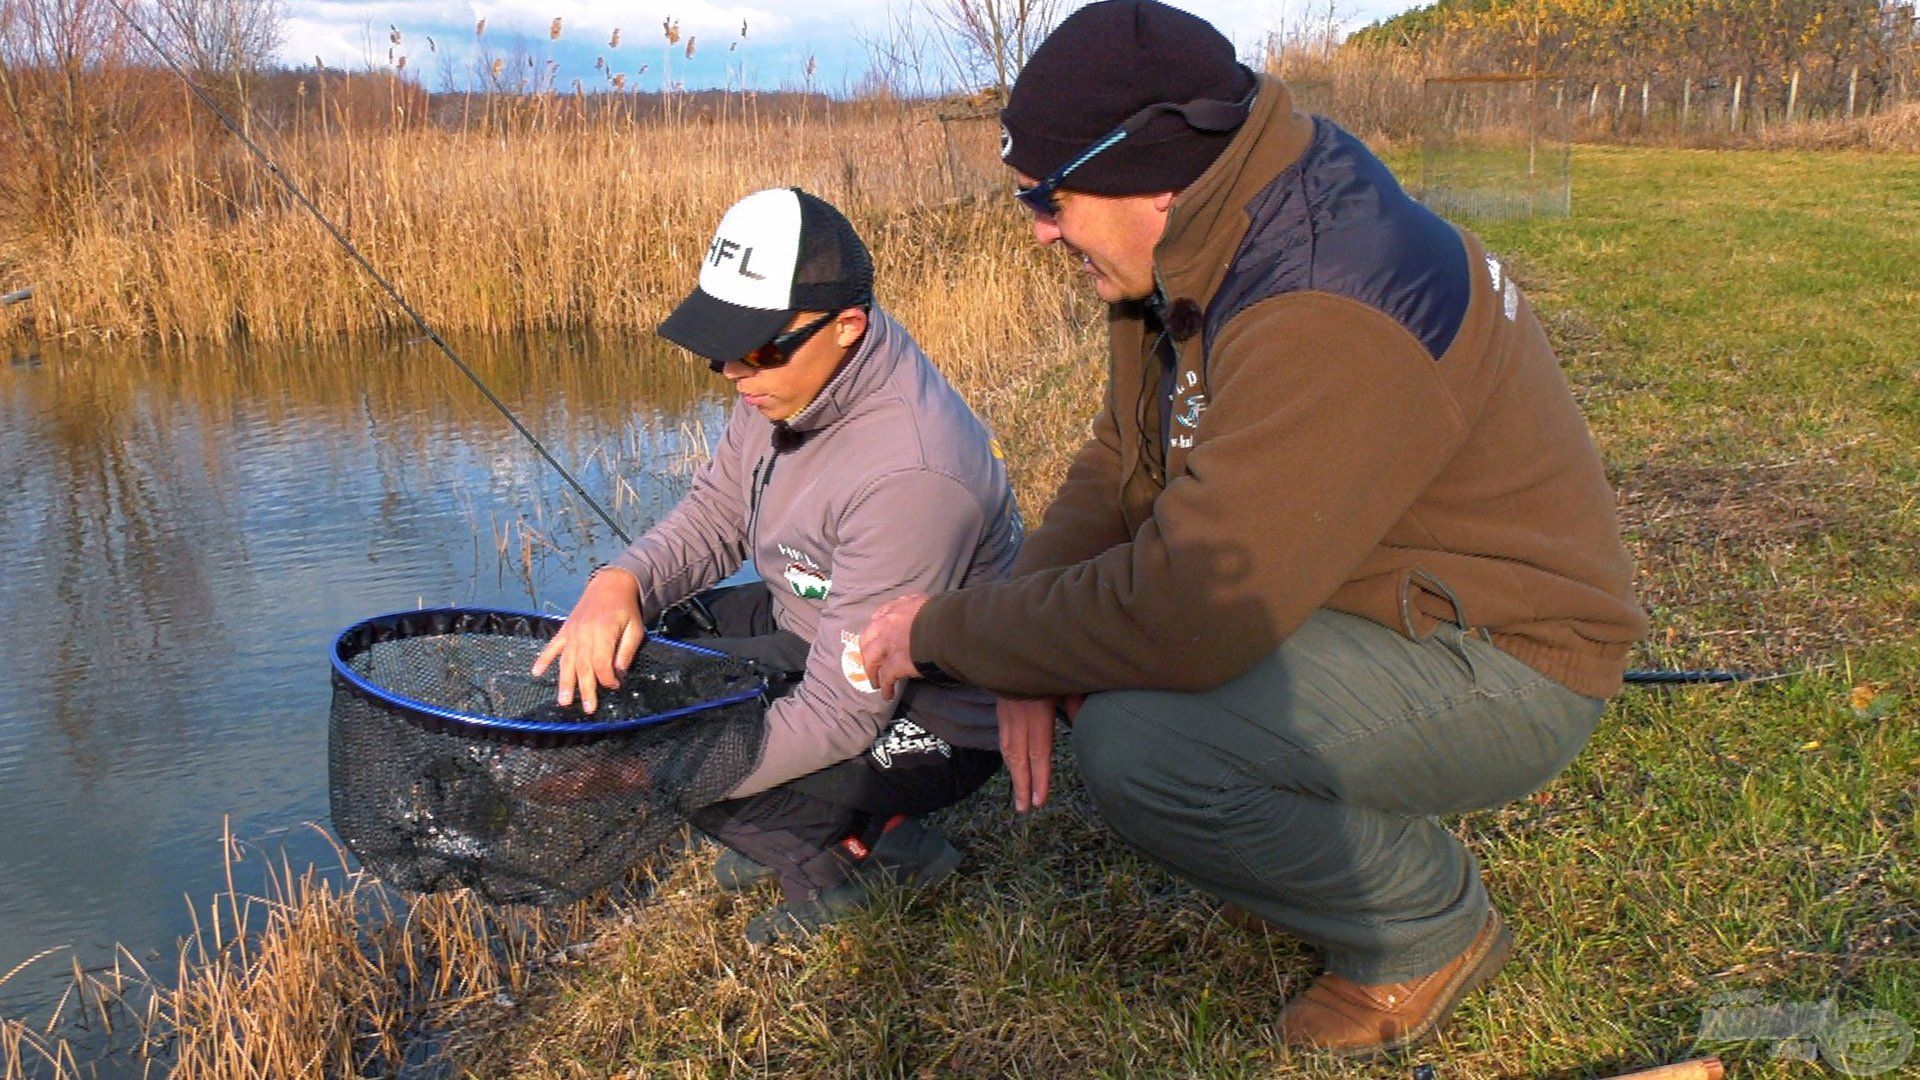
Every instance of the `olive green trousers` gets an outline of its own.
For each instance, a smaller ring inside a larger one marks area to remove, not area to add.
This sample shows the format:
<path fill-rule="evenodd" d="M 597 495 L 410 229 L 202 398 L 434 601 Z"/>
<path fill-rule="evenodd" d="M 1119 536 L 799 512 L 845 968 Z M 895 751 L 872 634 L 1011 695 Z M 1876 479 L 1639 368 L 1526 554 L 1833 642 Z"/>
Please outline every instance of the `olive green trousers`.
<path fill-rule="evenodd" d="M 1482 926 L 1490 903 L 1474 856 L 1437 816 L 1499 806 L 1539 788 L 1566 766 L 1591 736 L 1605 703 L 1568 690 L 1474 635 L 1447 624 L 1419 641 L 1357 616 L 1321 610 L 1269 657 L 1241 677 L 1207 692 L 1114 691 L 1090 696 L 1078 716 L 1072 740 L 1079 770 L 1103 819 L 1128 842 L 1196 886 L 1324 949 L 1329 971 L 1364 984 L 1406 981 L 1435 971 L 1463 951 Z"/>

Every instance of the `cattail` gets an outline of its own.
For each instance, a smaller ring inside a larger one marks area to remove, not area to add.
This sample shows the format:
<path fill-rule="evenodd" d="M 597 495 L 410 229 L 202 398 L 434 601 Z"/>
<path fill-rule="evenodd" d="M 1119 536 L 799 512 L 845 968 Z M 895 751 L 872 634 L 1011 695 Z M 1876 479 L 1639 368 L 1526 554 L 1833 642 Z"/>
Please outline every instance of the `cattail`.
<path fill-rule="evenodd" d="M 612 32 L 609 44 L 609 48 L 617 49 L 620 43 L 621 33 L 620 28 L 615 28 Z"/>
<path fill-rule="evenodd" d="M 606 65 L 604 57 L 596 57 L 594 67 L 597 71 L 605 69 Z"/>
<path fill-rule="evenodd" d="M 401 44 L 402 40 L 402 34 L 396 26 L 390 24 L 390 32 L 389 36 L 390 44 L 397 46 Z"/>
<path fill-rule="evenodd" d="M 612 77 L 612 86 L 615 91 L 623 91 L 625 83 L 625 74 L 614 74 Z"/>
<path fill-rule="evenodd" d="M 636 73 L 636 77 L 639 75 L 644 75 L 648 69 L 650 65 L 646 63 L 642 63 Z"/>
<path fill-rule="evenodd" d="M 805 70 L 806 78 L 811 81 L 817 70 L 817 59 L 813 54 L 809 54 Z"/>
<path fill-rule="evenodd" d="M 678 43 L 680 39 L 680 31 L 677 20 L 670 18 L 663 20 L 663 27 L 668 45 L 673 45 Z"/>
<path fill-rule="evenodd" d="M 403 54 L 396 58 L 395 65 L 397 70 L 404 71 L 407 63 L 407 56 Z"/>
<path fill-rule="evenodd" d="M 690 59 L 694 58 L 697 36 L 688 36 L 685 52 L 686 58 Z"/>
<path fill-rule="evenodd" d="M 500 77 L 502 73 L 504 65 L 504 58 L 495 58 L 492 62 L 490 70 L 491 75 L 496 79 Z"/>
<path fill-rule="evenodd" d="M 562 28 L 562 18 L 556 17 L 551 20 L 549 31 L 549 36 L 550 40 L 556 40 L 560 37 Z"/>
<path fill-rule="evenodd" d="M 476 37 L 483 35 L 487 23 L 487 19 L 483 17 L 477 21 L 474 33 Z"/>
<path fill-rule="evenodd" d="M 437 53 L 437 46 L 432 36 L 428 36 L 426 40 L 429 48 L 430 53 Z"/>
<path fill-rule="evenodd" d="M 728 52 L 734 52 L 737 48 L 738 42 L 737 41 L 733 42 L 730 42 Z"/>
<path fill-rule="evenodd" d="M 748 33 L 748 25 L 747 21 L 744 17 L 743 19 L 740 31 L 740 37 L 745 38 Z"/>

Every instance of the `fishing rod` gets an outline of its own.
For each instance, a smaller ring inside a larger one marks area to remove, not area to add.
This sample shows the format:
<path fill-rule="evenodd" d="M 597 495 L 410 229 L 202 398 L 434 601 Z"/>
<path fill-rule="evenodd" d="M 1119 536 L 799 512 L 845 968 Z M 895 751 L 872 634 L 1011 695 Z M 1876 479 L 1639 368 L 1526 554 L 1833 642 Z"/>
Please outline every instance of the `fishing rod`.
<path fill-rule="evenodd" d="M 380 273 L 324 212 L 317 207 L 300 188 L 206 91 L 201 88 L 119 0 L 106 0 L 167 67 L 173 71 L 190 90 L 281 184 L 294 200 L 308 211 L 413 322 L 424 337 L 435 345 L 533 447 L 624 544 L 631 544 L 631 538 L 601 505 L 438 334 L 385 276 Z"/>
<path fill-rule="evenodd" d="M 1633 669 L 1625 673 L 1624 682 L 1631 685 L 1700 685 L 1771 681 L 1787 677 L 1787 673 L 1764 673 L 1730 670 L 1682 670 L 1660 669 Z"/>

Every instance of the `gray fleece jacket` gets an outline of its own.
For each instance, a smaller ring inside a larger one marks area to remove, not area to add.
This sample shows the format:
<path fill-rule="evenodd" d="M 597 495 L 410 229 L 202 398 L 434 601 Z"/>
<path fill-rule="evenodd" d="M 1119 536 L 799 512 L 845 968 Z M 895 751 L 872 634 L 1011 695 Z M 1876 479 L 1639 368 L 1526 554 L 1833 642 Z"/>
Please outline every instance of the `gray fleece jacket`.
<path fill-rule="evenodd" d="M 1023 529 L 997 446 L 973 412 L 897 322 L 876 307 L 863 340 L 814 401 L 783 423 L 771 422 L 743 402 L 736 403 L 719 446 L 680 504 L 611 563 L 638 579 L 642 612 L 650 621 L 668 606 L 725 578 L 750 554 L 772 593 L 777 625 L 812 643 L 803 680 L 791 693 L 771 703 L 762 761 L 729 797 L 750 795 L 864 753 L 891 721 L 899 702 L 885 700 L 867 681 L 857 662 L 857 638 L 876 606 L 906 591 L 938 593 L 1004 577 L 1018 551 Z M 956 746 L 997 748 L 992 696 L 979 689 L 913 684 L 906 702 L 912 720 Z"/>

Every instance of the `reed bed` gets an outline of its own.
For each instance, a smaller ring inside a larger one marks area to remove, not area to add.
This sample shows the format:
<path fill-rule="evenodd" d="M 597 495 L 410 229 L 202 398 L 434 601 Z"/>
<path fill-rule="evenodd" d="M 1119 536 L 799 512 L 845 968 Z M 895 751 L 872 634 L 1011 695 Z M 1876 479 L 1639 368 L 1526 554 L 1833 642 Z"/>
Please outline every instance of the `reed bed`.
<path fill-rule="evenodd" d="M 908 223 L 925 208 L 977 202 L 997 181 L 989 124 L 938 122 L 931 114 L 902 108 L 853 118 L 797 116 L 690 123 L 591 121 L 566 129 L 537 128 L 512 135 L 414 125 L 369 134 L 262 137 L 270 154 L 438 330 L 487 332 L 562 327 L 646 332 L 692 279 L 714 223 L 735 198 L 759 187 L 796 184 L 832 200 L 870 232 L 885 233 L 883 280 L 911 289 L 913 276 L 885 273 L 927 265 L 937 246 L 954 240 L 952 219 L 926 231 Z M 236 142 L 183 139 L 162 148 L 98 197 L 90 215 L 59 233 L 19 236 L 0 251 L 0 273 L 35 284 L 36 303 L 8 317 L 42 335 L 181 340 L 305 340 L 412 325 Z M 1004 233 L 1015 223 L 998 205 L 966 217 L 965 232 Z"/>

